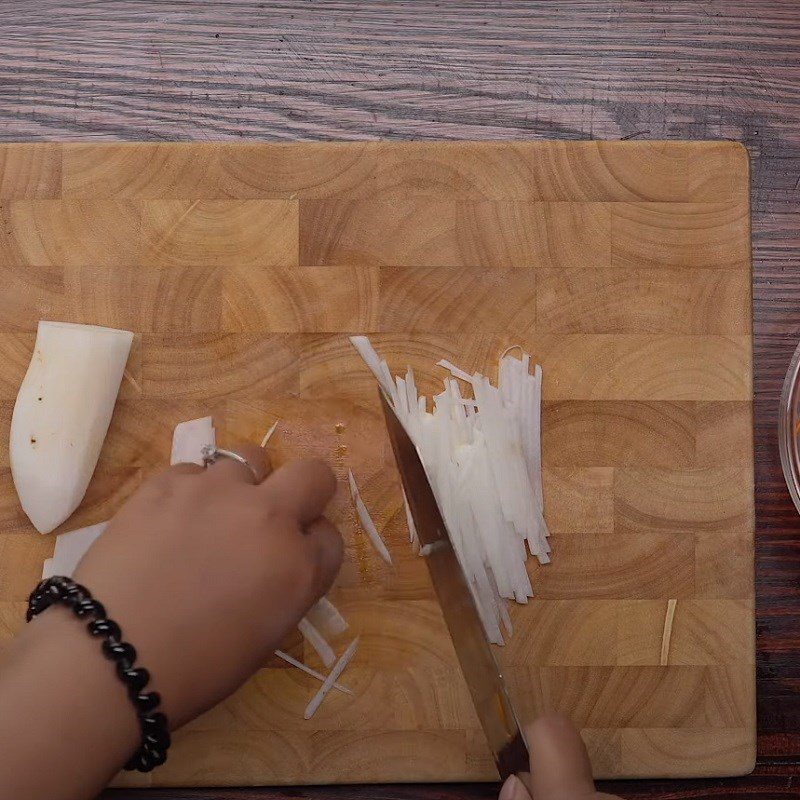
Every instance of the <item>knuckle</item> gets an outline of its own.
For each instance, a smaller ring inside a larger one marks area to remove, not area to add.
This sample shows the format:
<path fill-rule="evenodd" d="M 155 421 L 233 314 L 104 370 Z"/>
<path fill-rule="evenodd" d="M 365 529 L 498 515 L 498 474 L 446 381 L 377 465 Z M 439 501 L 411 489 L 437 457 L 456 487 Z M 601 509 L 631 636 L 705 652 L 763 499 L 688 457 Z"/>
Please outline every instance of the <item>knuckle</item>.
<path fill-rule="evenodd" d="M 299 462 L 308 478 L 314 482 L 319 484 L 327 491 L 332 494 L 336 487 L 336 477 L 329 464 L 322 460 L 318 459 L 304 459 Z"/>
<path fill-rule="evenodd" d="M 285 517 L 275 499 L 268 496 L 261 498 L 259 503 L 253 503 L 250 507 L 251 512 L 254 516 L 254 522 L 259 529 L 270 531 L 274 530 L 283 531 L 292 525 L 291 521 Z"/>

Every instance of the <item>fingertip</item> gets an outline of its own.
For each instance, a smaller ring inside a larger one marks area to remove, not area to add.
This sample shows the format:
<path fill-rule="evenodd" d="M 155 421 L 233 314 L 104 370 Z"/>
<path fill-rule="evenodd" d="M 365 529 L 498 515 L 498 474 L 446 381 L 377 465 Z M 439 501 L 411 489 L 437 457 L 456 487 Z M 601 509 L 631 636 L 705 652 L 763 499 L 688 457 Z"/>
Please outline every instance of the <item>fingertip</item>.
<path fill-rule="evenodd" d="M 534 797 L 563 798 L 580 798 L 590 796 L 594 789 L 591 765 L 585 746 L 578 731 L 566 715 L 551 711 L 536 719 L 525 731 L 530 754 L 531 770 L 531 785 Z"/>
<path fill-rule="evenodd" d="M 522 781 L 515 775 L 510 775 L 502 785 L 498 800 L 530 800 L 530 795 Z"/>
<path fill-rule="evenodd" d="M 544 713 L 535 719 L 526 729 L 529 744 L 531 740 L 550 739 L 554 737 L 562 737 L 573 738 L 579 735 L 569 717 L 565 713 L 554 711 L 550 711 Z"/>
<path fill-rule="evenodd" d="M 335 475 L 329 464 L 324 461 L 316 459 L 307 459 L 302 462 L 310 475 L 312 475 L 320 488 L 320 492 L 324 495 L 326 504 L 332 499 L 336 491 L 337 485 L 337 480 Z"/>
<path fill-rule="evenodd" d="M 314 550 L 315 570 L 316 575 L 315 588 L 318 597 L 326 593 L 333 583 L 341 567 L 344 549 L 342 537 L 335 525 L 325 518 L 320 517 L 305 528 L 305 534 L 309 539 Z"/>
<path fill-rule="evenodd" d="M 276 470 L 264 483 L 264 490 L 272 495 L 278 507 L 298 521 L 302 525 L 310 524 L 322 515 L 336 490 L 336 479 L 331 469 L 325 462 L 317 460 L 299 460 L 285 464 Z"/>
<path fill-rule="evenodd" d="M 321 562 L 325 564 L 326 568 L 337 575 L 342 565 L 344 556 L 344 546 L 343 539 L 337 528 L 331 524 L 333 531 L 333 535 L 325 536 L 324 543 L 321 548 Z"/>

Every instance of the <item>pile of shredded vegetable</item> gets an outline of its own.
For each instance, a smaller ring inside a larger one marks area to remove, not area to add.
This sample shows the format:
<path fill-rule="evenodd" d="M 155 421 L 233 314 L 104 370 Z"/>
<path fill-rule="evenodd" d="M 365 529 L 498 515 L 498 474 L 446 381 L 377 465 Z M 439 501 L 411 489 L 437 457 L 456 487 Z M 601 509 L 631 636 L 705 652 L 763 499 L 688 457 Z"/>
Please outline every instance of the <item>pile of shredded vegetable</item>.
<path fill-rule="evenodd" d="M 494 387 L 485 375 L 467 373 L 444 360 L 437 363 L 449 372 L 442 392 L 434 397 L 430 412 L 427 398 L 418 394 L 413 371 L 409 369 L 404 377 L 393 378 L 385 361 L 381 360 L 366 337 L 356 336 L 350 339 L 385 391 L 419 453 L 459 558 L 471 587 L 489 639 L 496 644 L 504 644 L 502 628 L 511 635 L 511 624 L 505 601 L 512 599 L 524 604 L 533 593 L 526 566 L 526 546 L 542 565 L 549 562 L 548 532 L 543 513 L 540 422 L 542 371 L 536 364 L 531 372 L 530 356 L 523 352 L 520 358 L 505 353 L 500 357 L 498 386 Z"/>

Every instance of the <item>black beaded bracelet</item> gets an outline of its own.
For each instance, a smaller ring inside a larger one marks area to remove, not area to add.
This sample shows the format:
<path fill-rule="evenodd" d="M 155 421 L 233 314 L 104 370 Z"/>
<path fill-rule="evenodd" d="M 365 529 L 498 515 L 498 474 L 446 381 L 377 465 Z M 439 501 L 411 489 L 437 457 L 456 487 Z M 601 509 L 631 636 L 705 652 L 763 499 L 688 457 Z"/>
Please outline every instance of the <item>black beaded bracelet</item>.
<path fill-rule="evenodd" d="M 125 684 L 137 714 L 141 730 L 141 743 L 136 752 L 126 764 L 124 769 L 148 772 L 165 762 L 171 741 L 166 716 L 156 710 L 160 703 L 161 697 L 156 691 L 145 692 L 144 688 L 151 678 L 147 668 L 134 666 L 137 655 L 134 646 L 122 640 L 120 626 L 115 622 L 107 618 L 103 605 L 92 597 L 89 590 L 65 576 L 54 576 L 39 583 L 30 595 L 26 617 L 28 622 L 53 604 L 64 604 L 80 619 L 88 619 L 87 629 L 93 637 L 103 637 L 102 650 L 105 657 L 114 662 L 118 676 Z"/>

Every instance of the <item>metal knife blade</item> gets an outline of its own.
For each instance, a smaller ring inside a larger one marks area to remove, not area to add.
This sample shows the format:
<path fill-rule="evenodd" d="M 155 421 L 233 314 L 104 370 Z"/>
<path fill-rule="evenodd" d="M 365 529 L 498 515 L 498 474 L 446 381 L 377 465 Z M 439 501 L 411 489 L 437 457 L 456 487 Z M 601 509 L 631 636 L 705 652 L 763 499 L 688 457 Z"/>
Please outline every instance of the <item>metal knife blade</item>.
<path fill-rule="evenodd" d="M 378 389 L 392 447 L 420 544 L 427 547 L 426 563 L 463 673 L 501 778 L 529 769 L 527 748 L 509 697 L 503 677 L 488 640 L 471 590 L 451 542 L 449 534 L 416 448 L 383 391 Z"/>

